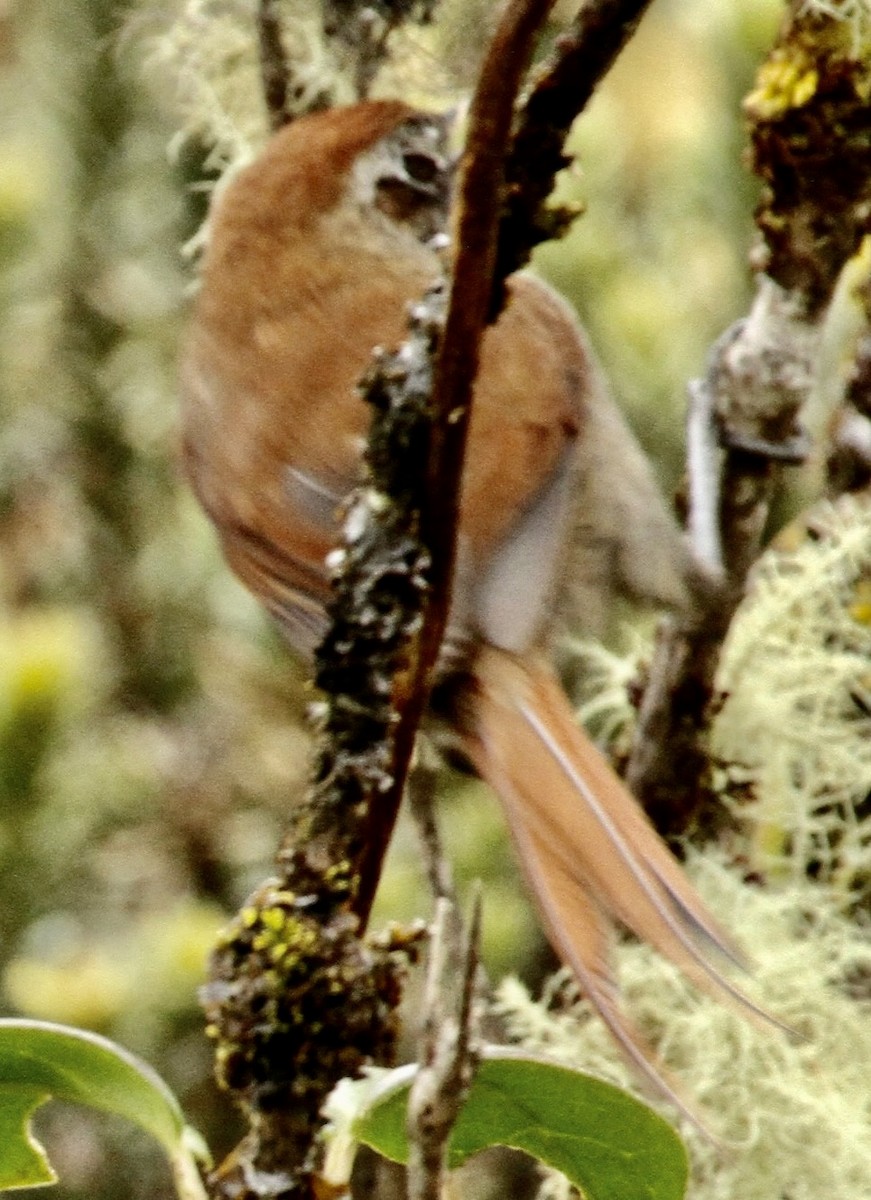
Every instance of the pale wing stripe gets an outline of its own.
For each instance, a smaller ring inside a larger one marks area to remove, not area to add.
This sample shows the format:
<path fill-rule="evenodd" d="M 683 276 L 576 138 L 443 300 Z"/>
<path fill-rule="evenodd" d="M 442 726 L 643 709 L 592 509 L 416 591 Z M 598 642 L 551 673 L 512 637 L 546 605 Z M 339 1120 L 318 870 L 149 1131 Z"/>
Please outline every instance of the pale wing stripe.
<path fill-rule="evenodd" d="M 589 810 L 597 820 L 657 915 L 693 962 L 699 966 L 712 984 L 752 1013 L 768 1022 L 781 1028 L 786 1028 L 717 970 L 708 960 L 650 882 L 644 868 L 602 805 L 562 748 L 553 738 L 548 728 L 531 708 L 523 702 L 519 702 L 518 710 L 557 763 Z M 709 933 L 707 928 L 695 914 L 692 923 L 702 929 L 716 948 L 731 958 L 728 947 L 721 945 L 719 939 Z M 564 871 L 571 875 L 571 867 L 566 862 L 565 849 L 557 844 L 556 855 Z M 659 947 L 667 957 L 672 957 L 664 947 Z"/>
<path fill-rule="evenodd" d="M 488 772 L 491 781 L 511 815 L 511 830 L 528 883 L 535 896 L 542 920 L 555 948 L 573 971 L 584 993 L 630 1063 L 650 1085 L 705 1134 L 711 1136 L 657 1062 L 654 1053 L 619 1007 L 616 998 L 616 986 L 607 961 L 607 919 L 589 893 L 579 891 L 577 884 L 558 861 L 555 865 L 549 845 L 533 832 L 526 820 L 526 806 L 504 767 L 500 750 L 494 746 L 492 737 L 485 734 L 484 744 L 489 764 L 499 767 L 499 782 Z M 561 871 L 561 887 L 557 887 L 553 869 L 554 865 Z"/>

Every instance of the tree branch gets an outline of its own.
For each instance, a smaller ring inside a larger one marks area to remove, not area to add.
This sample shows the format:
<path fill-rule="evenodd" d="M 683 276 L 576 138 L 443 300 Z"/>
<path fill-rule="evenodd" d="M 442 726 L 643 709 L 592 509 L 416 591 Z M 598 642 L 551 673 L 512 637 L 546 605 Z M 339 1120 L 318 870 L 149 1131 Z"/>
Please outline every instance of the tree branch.
<path fill-rule="evenodd" d="M 590 0 L 583 4 L 567 32 L 560 37 L 550 58 L 537 70 L 523 102 L 506 167 L 505 210 L 500 226 L 497 253 L 496 280 L 501 281 L 525 264 L 536 244 L 563 235 L 578 214 L 576 208 L 547 206 L 557 172 L 569 163 L 563 148 L 570 129 L 621 50 L 634 33 L 651 0 Z"/>
<path fill-rule="evenodd" d="M 321 1103 L 337 1081 L 372 1061 L 391 1062 L 396 1039 L 401 972 L 409 945 L 363 943 L 361 939 L 399 804 L 447 618 L 466 427 L 479 339 L 488 314 L 503 165 L 516 93 L 531 52 L 532 37 L 551 0 L 527 0 L 509 7 L 489 56 L 473 112 L 459 205 L 458 249 L 446 330 L 432 381 L 432 360 L 440 337 L 442 296 L 437 289 L 414 310 L 410 340 L 394 355 L 381 356 L 365 384 L 376 411 L 367 456 L 369 481 L 351 501 L 328 637 L 319 654 L 317 682 L 326 695 L 314 788 L 295 816 L 276 863 L 277 877 L 259 888 L 215 950 L 203 998 L 222 1082 L 235 1095 L 249 1121 L 249 1133 L 213 1178 L 214 1195 L 235 1200 L 299 1200 L 312 1194 Z"/>
<path fill-rule="evenodd" d="M 280 13 L 278 0 L 258 0 L 257 17 L 257 31 L 264 102 L 266 106 L 271 130 L 275 132 L 291 119 L 288 97 L 290 67 L 282 42 Z"/>
<path fill-rule="evenodd" d="M 475 998 L 479 956 L 481 909 L 480 892 L 475 899 L 468 937 L 463 937 L 463 925 L 456 906 L 446 898 L 437 899 L 424 999 L 424 1014 L 418 1058 L 420 1066 L 409 1096 L 407 1125 L 409 1137 L 408 1200 L 442 1200 L 449 1137 L 471 1086 L 479 1055 Z"/>
<path fill-rule="evenodd" d="M 715 676 L 721 642 L 742 596 L 748 571 L 761 550 L 775 484 L 783 464 L 801 461 L 807 449 L 797 417 L 811 390 L 819 340 L 819 320 L 845 261 L 857 251 L 871 212 L 871 162 L 862 130 L 868 129 L 871 70 L 865 61 L 853 58 L 849 23 L 833 19 L 796 0 L 744 106 L 750 118 L 755 170 L 767 183 L 756 217 L 763 244 L 753 252 L 754 263 L 765 266 L 749 316 L 716 343 L 705 379 L 691 385 L 691 451 L 707 443 L 707 452 L 690 454 L 690 526 L 702 564 L 722 567 L 724 588 L 688 620 L 669 621 L 659 636 L 626 779 L 663 829 L 680 831 L 705 802 L 709 766 L 704 740 L 715 699 Z M 710 415 L 718 447 L 712 455 L 713 430 L 699 438 L 704 411 Z"/>

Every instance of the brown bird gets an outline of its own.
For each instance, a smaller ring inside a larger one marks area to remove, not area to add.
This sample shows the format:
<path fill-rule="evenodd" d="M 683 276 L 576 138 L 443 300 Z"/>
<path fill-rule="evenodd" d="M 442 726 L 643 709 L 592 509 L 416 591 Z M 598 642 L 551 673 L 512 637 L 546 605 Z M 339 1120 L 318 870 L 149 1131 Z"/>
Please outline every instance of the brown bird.
<path fill-rule="evenodd" d="M 623 1050 L 645 1077 L 686 1110 L 620 1007 L 607 956 L 614 922 L 623 923 L 710 991 L 752 1006 L 721 973 L 717 960 L 743 961 L 740 952 L 712 916 L 625 786 L 576 722 L 547 659 L 556 618 L 576 610 L 586 628 L 597 627 L 616 593 L 678 608 L 688 603 L 689 558 L 645 459 L 608 392 L 576 317 L 550 287 L 520 273 L 509 280 L 508 305 L 483 339 L 462 488 L 457 572 L 442 672 L 462 680 L 452 715 L 454 739 L 503 803 L 519 857 L 551 940 Z M 285 127 L 216 197 L 193 320 L 182 356 L 186 468 L 234 570 L 274 614 L 294 648 L 308 657 L 325 629 L 329 585 L 324 560 L 337 538 L 336 504 L 356 484 L 368 413 L 355 388 L 377 345 L 393 349 L 404 336 L 408 305 L 444 272 L 436 245 L 451 203 L 443 120 L 385 100 L 308 115 Z"/>

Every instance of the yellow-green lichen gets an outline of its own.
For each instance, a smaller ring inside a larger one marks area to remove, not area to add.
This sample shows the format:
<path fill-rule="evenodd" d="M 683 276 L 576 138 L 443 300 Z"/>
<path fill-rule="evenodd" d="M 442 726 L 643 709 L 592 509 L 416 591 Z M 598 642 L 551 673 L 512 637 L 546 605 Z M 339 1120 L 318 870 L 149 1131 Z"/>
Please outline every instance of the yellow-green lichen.
<path fill-rule="evenodd" d="M 343 859 L 330 866 L 324 873 L 324 881 L 336 893 L 344 894 L 354 890 L 357 884 L 358 876 L 351 863 L 348 859 Z"/>
<path fill-rule="evenodd" d="M 244 942 L 254 954 L 264 955 L 270 966 L 285 973 L 293 973 L 306 958 L 316 952 L 322 936 L 320 926 L 310 918 L 298 914 L 284 905 L 271 904 L 261 908 L 244 910 L 242 920 Z M 280 987 L 280 981 L 276 975 L 276 984 Z"/>
<path fill-rule="evenodd" d="M 818 69 L 801 52 L 795 53 L 782 50 L 775 53 L 763 64 L 758 73 L 755 89 L 745 99 L 745 111 L 753 118 L 759 120 L 776 120 L 789 110 L 807 104 L 815 94 L 819 81 Z"/>

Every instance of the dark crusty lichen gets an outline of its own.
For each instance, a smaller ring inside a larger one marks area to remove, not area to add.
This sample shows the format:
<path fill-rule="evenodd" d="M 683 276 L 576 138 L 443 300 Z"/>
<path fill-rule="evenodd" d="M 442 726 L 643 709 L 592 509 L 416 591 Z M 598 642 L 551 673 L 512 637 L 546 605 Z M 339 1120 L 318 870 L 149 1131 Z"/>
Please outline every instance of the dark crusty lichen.
<path fill-rule="evenodd" d="M 330 611 L 332 627 L 318 653 L 316 681 L 323 691 L 314 777 L 305 802 L 297 808 L 276 862 L 277 872 L 249 900 L 214 950 L 202 1001 L 216 1049 L 217 1075 L 244 1111 L 250 1131 L 214 1177 L 214 1195 L 243 1200 L 311 1197 L 321 1105 L 336 1083 L 371 1063 L 389 1064 L 394 1059 L 402 983 L 407 964 L 416 953 L 419 930 L 366 939 L 361 934 L 395 816 L 395 734 L 412 641 L 423 620 L 428 559 L 419 539 L 419 513 L 429 440 L 432 357 L 441 329 L 444 299 L 439 289 L 412 314 L 410 338 L 396 354 L 381 354 L 362 386 L 375 411 L 365 480 L 346 505 L 344 544 L 333 558 L 335 585 Z"/>

